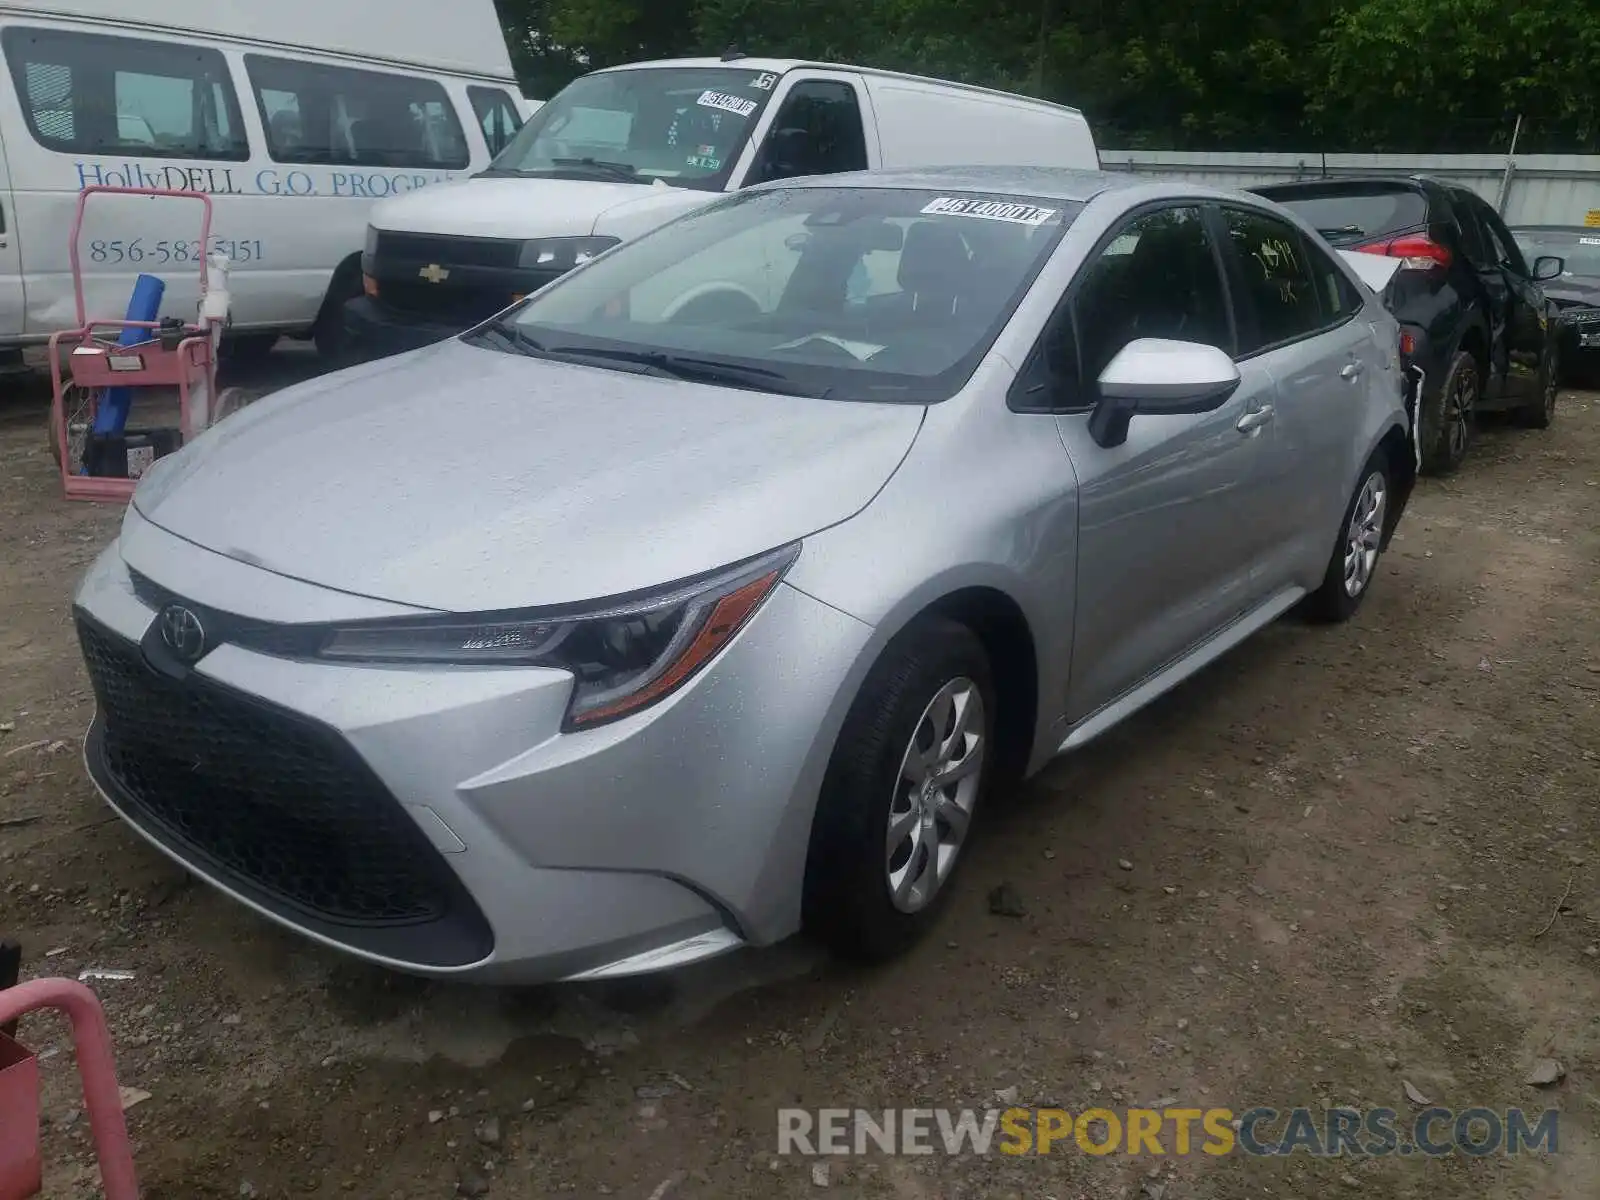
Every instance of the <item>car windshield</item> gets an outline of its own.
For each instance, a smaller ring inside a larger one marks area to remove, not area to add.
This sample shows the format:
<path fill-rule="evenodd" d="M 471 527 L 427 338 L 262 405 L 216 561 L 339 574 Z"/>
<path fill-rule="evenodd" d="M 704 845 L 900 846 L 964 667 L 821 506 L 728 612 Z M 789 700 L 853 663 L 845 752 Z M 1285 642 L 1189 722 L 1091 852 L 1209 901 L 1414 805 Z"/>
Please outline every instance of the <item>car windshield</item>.
<path fill-rule="evenodd" d="M 673 67 L 608 71 L 580 77 L 542 106 L 484 172 L 489 175 L 601 178 L 650 183 L 658 179 L 675 186 L 721 191 L 778 77 L 747 68 Z"/>
<path fill-rule="evenodd" d="M 1555 230 L 1514 230 L 1513 235 L 1529 263 L 1542 256 L 1553 256 L 1565 259 L 1563 276 L 1600 278 L 1600 228 L 1590 233 L 1584 233 Z"/>
<path fill-rule="evenodd" d="M 704 209 L 614 249 L 561 279 L 470 337 L 500 349 L 770 391 L 853 400 L 927 403 L 945 399 L 964 385 L 1082 205 L 1028 196 L 860 187 L 794 187 L 748 192 Z"/>

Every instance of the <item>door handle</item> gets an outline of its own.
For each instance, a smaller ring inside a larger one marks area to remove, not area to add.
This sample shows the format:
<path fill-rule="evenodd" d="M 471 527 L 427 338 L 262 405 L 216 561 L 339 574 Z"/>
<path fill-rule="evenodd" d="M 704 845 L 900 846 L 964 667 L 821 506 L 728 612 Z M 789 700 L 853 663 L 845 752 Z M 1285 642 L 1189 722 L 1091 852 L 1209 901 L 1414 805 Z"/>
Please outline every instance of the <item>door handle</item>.
<path fill-rule="evenodd" d="M 1274 419 L 1274 410 L 1272 405 L 1264 405 L 1259 408 L 1248 412 L 1239 418 L 1236 427 L 1240 433 L 1253 436 Z"/>
<path fill-rule="evenodd" d="M 1342 378 L 1346 380 L 1354 380 L 1361 374 L 1364 368 L 1360 362 L 1349 362 L 1340 372 Z"/>

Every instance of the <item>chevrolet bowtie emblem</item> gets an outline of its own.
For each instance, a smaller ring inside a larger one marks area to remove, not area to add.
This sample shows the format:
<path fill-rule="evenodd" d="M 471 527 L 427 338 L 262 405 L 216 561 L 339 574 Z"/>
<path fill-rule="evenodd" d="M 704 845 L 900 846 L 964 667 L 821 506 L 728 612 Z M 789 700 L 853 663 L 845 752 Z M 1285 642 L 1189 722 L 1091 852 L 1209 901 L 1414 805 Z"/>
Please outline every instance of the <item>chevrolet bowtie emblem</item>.
<path fill-rule="evenodd" d="M 429 264 L 419 270 L 418 275 L 429 282 L 436 284 L 440 283 L 449 277 L 450 271 L 437 264 Z"/>

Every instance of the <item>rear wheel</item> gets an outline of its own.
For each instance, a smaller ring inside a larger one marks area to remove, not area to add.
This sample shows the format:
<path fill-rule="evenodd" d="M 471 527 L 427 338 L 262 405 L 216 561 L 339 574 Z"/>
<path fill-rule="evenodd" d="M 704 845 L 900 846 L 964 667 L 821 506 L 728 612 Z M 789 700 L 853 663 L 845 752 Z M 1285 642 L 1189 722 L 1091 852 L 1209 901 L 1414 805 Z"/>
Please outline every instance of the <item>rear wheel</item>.
<path fill-rule="evenodd" d="M 1391 470 L 1386 452 L 1380 448 L 1367 463 L 1347 508 L 1339 537 L 1331 555 L 1322 585 L 1309 599 L 1307 607 L 1313 617 L 1328 622 L 1342 622 L 1353 615 L 1370 589 L 1384 546 L 1391 492 Z"/>
<path fill-rule="evenodd" d="M 1476 361 L 1464 350 L 1454 356 L 1442 385 L 1431 401 L 1425 400 L 1422 416 L 1422 471 L 1436 475 L 1448 474 L 1457 470 L 1466 457 L 1475 433 L 1477 403 L 1480 390 L 1480 378 Z"/>
<path fill-rule="evenodd" d="M 915 623 L 893 641 L 867 677 L 847 717 L 826 773 L 811 835 L 805 882 L 805 925 L 843 957 L 866 962 L 886 961 L 907 949 L 934 923 L 971 833 L 974 814 L 991 771 L 995 695 L 989 661 L 981 643 L 967 627 L 939 617 Z"/>
<path fill-rule="evenodd" d="M 1537 382 L 1538 395 L 1534 401 L 1516 411 L 1517 423 L 1527 428 L 1548 429 L 1554 420 L 1561 376 L 1558 350 L 1552 345 L 1547 352 Z"/>

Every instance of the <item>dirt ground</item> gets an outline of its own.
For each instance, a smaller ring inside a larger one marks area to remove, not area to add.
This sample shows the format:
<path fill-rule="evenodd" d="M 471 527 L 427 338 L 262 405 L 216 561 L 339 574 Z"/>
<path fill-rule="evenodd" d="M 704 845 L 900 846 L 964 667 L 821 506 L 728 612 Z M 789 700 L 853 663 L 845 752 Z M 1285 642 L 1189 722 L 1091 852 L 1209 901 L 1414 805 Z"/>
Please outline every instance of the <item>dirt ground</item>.
<path fill-rule="evenodd" d="M 182 874 L 107 814 L 84 777 L 77 746 L 93 707 L 68 623 L 74 579 L 114 531 L 117 513 L 60 499 L 34 387 L 0 392 L 0 931 L 26 943 L 28 975 L 127 967 L 135 979 L 101 984 L 124 1084 L 150 1094 L 128 1112 L 146 1197 L 610 1196 L 654 1200 L 831 1195 L 925 1200 L 973 1197 L 1235 1200 L 1265 1197 L 1574 1198 L 1600 1195 L 1600 415 L 1600 397 L 1570 392 L 1550 433 L 1489 428 L 1460 477 L 1423 484 L 1360 617 L 1336 630 L 1285 620 L 1129 724 L 994 807 L 940 934 L 889 970 L 848 972 L 799 943 L 725 959 L 667 981 L 625 988 L 504 991 L 427 984 L 356 966 L 275 929 Z M 1559 1148 L 1523 1157 L 1340 1159 L 1086 1156 L 834 1158 L 824 1180 L 808 1159 L 775 1155 L 778 1107 L 994 1106 L 996 1094 L 1073 1110 L 1175 1101 L 1189 1107 L 1418 1107 L 1407 1091 L 1447 1107 L 1559 1109 Z M 47 1196 L 91 1195 L 95 1175 L 65 1027 L 34 1018 L 22 1039 L 44 1053 Z M 1025 916 L 991 915 L 987 894 L 1004 882 L 1017 891 Z M 1558 1059 L 1566 1077 L 1544 1090 L 1524 1081 L 1539 1058 Z"/>

